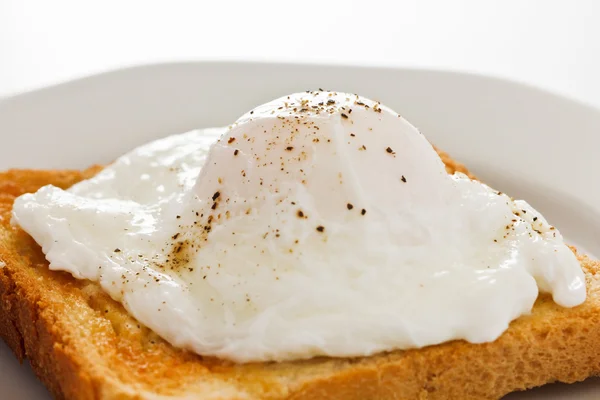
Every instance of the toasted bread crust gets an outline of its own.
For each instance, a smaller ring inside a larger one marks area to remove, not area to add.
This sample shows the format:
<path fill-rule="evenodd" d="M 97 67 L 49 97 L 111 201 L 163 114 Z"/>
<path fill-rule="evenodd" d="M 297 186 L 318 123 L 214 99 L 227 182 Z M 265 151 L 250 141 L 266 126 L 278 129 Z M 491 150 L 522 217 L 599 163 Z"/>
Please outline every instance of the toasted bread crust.
<path fill-rule="evenodd" d="M 238 365 L 212 358 L 205 358 L 174 348 L 137 322 L 117 303 L 104 294 L 96 284 L 72 278 L 69 274 L 50 270 L 38 245 L 20 229 L 9 226 L 13 198 L 23 193 L 35 191 L 44 184 L 66 187 L 95 173 L 98 168 L 85 171 L 11 171 L 0 174 L 0 259 L 7 265 L 0 269 L 0 334 L 20 360 L 28 358 L 36 374 L 57 399 L 135 399 L 158 398 L 249 399 L 289 399 L 300 400 L 325 399 L 496 399 L 507 393 L 555 381 L 575 382 L 600 373 L 600 263 L 578 255 L 586 275 L 588 298 L 583 305 L 570 309 L 558 307 L 548 296 L 540 296 L 531 315 L 518 318 L 497 341 L 479 345 L 456 341 L 416 350 L 400 351 L 353 359 L 318 358 L 305 361 Z M 469 174 L 464 167 L 441 154 L 449 172 L 457 170 Z"/>

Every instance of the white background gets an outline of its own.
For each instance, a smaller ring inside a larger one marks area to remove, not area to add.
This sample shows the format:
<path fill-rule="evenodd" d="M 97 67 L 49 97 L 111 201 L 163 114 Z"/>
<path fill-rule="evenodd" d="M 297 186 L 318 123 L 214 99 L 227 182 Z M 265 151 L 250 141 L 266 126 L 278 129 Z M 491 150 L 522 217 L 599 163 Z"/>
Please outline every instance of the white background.
<path fill-rule="evenodd" d="M 600 2 L 593 0 L 459 0 L 363 1 L 305 0 L 153 1 L 131 0 L 82 1 L 70 0 L 0 0 L 0 95 L 8 95 L 111 69 L 151 62 L 212 59 L 311 62 L 417 67 L 479 72 L 526 82 L 600 106 Z"/>

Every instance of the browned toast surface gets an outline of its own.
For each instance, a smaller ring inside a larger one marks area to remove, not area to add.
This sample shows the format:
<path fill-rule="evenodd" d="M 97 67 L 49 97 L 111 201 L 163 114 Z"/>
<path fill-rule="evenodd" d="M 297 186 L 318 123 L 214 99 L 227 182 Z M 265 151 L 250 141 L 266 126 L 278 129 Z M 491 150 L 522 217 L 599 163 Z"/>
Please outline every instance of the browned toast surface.
<path fill-rule="evenodd" d="M 85 171 L 34 171 L 20 170 L 0 173 L 0 260 L 6 265 L 0 269 L 0 334 L 20 359 L 28 358 L 35 372 L 57 399 L 131 399 L 154 398 L 221 399 L 288 399 L 301 400 L 324 399 L 496 399 L 512 391 L 521 390 L 554 381 L 575 382 L 600 373 L 600 263 L 579 255 L 586 276 L 588 297 L 583 305 L 570 309 L 558 307 L 547 295 L 540 296 L 531 315 L 518 318 L 497 341 L 479 345 L 456 341 L 416 350 L 400 351 L 353 359 L 318 358 L 306 361 L 239 365 L 211 358 L 206 358 L 174 348 L 130 317 L 120 304 L 113 301 L 93 282 L 73 279 L 68 273 L 51 271 L 38 245 L 24 232 L 10 225 L 10 211 L 15 197 L 50 183 L 65 188 L 95 173 L 98 167 Z M 449 172 L 468 172 L 464 167 L 441 154 Z"/>

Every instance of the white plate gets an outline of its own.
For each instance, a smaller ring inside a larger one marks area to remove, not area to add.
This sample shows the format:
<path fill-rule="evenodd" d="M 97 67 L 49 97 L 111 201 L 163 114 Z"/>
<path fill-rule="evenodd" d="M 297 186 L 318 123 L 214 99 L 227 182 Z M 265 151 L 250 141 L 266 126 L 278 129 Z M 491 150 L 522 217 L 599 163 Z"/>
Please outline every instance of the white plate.
<path fill-rule="evenodd" d="M 433 142 L 463 162 L 488 183 L 499 190 L 527 200 L 557 226 L 567 238 L 593 254 L 600 255 L 600 187 L 597 183 L 600 159 L 596 154 L 600 144 L 600 111 L 531 87 L 487 77 L 438 71 L 239 63 L 188 63 L 145 66 L 108 73 L 0 101 L 0 167 L 75 168 L 109 161 L 132 147 L 155 138 L 200 127 L 226 125 L 257 104 L 291 92 L 322 88 L 358 93 L 381 101 L 402 114 L 415 125 Z M 4 344 L 0 342 L 0 386 L 3 398 L 49 399 L 47 392 L 35 379 L 27 366 L 19 366 Z M 586 382 L 572 385 L 549 385 L 543 388 L 508 396 L 510 400 L 555 399 L 596 399 L 600 397 L 600 380 L 591 379 Z"/>

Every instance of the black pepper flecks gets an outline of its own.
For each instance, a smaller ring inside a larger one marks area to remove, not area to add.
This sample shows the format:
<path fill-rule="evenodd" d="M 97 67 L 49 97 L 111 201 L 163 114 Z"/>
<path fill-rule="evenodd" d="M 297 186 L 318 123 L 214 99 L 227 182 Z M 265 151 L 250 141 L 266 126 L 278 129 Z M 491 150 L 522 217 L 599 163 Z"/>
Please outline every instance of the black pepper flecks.
<path fill-rule="evenodd" d="M 405 183 L 407 182 L 407 180 L 403 174 L 401 177 L 401 181 Z"/>
<path fill-rule="evenodd" d="M 288 97 L 284 104 L 278 104 L 280 110 L 271 112 L 276 115 L 277 126 L 272 129 L 282 131 L 286 135 L 276 136 L 277 132 L 264 130 L 265 136 L 252 137 L 247 134 L 228 138 L 228 144 L 241 142 L 249 147 L 248 153 L 244 152 L 244 157 L 257 153 L 253 147 L 265 137 L 264 150 L 272 151 L 279 146 L 279 148 L 293 153 L 283 156 L 281 165 L 260 158 L 261 154 L 254 154 L 253 162 L 259 167 L 266 167 L 270 164 L 287 174 L 298 172 L 284 160 L 287 159 L 300 161 L 309 157 L 299 143 L 294 141 L 294 135 L 300 134 L 303 125 L 307 135 L 312 135 L 306 142 L 323 144 L 332 142 L 331 138 L 321 135 L 320 128 L 308 117 L 321 114 L 326 116 L 338 114 L 343 119 L 346 126 L 352 126 L 353 120 L 350 116 L 357 107 L 359 109 L 355 114 L 370 111 L 382 113 L 381 103 L 366 103 L 358 95 L 354 98 L 349 95 L 343 99 L 336 93 L 322 93 L 313 91 L 301 98 Z M 180 225 L 181 231 L 171 236 L 171 243 L 166 245 L 163 254 L 168 254 L 168 260 L 162 269 L 173 269 L 192 272 L 194 269 L 184 264 L 194 258 L 190 255 L 207 241 L 213 226 L 229 216 L 223 205 L 229 199 L 221 192 L 216 196 L 216 191 L 211 204 L 210 200 L 201 213 L 194 211 L 184 219 L 186 225 Z M 310 221 L 307 215 L 292 201 L 292 206 L 288 208 L 290 215 Z M 348 202 L 344 205 L 349 212 L 348 216 L 353 215 L 352 210 L 357 209 L 362 216 L 366 216 L 366 209 Z M 286 236 L 269 227 L 269 239 Z M 352 144 L 350 139 L 345 139 L 348 143 L 361 151 L 366 151 L 367 147 L 358 142 Z M 311 225 L 314 229 L 322 234 L 323 240 L 326 240 L 324 225 Z M 298 179 L 304 184 L 308 183 L 306 174 L 300 171 L 301 175 Z M 232 145 L 233 156 L 238 156 L 240 152 L 237 145 Z M 245 206 L 240 213 L 252 214 L 251 208 Z M 240 170 L 245 182 L 249 182 L 250 177 L 246 178 L 247 171 Z M 394 150 L 389 146 L 385 149 L 388 154 L 395 155 Z M 357 137 L 356 132 L 348 133 L 352 139 Z M 289 253 L 298 252 L 299 248 L 295 246 L 295 250 L 290 248 Z M 264 187 L 269 186 L 269 181 L 264 181 Z M 406 183 L 406 178 L 402 176 L 401 181 Z M 292 243 L 299 244 L 298 238 Z M 277 188 L 269 188 L 277 193 Z M 373 132 L 373 127 L 367 129 Z M 340 207 L 344 207 L 343 201 Z M 250 114 L 256 113 L 252 110 Z"/>

